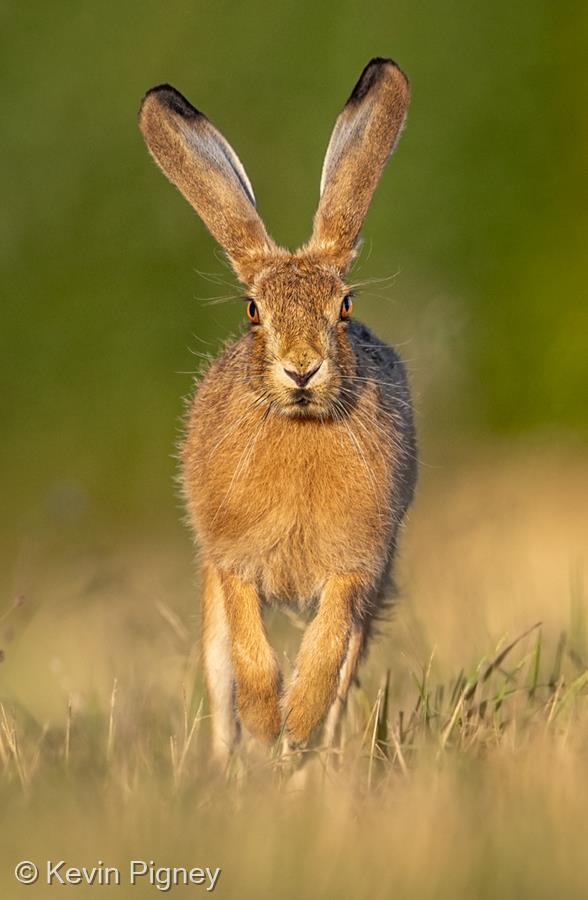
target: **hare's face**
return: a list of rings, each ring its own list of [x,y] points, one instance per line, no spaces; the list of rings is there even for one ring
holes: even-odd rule
[[[309,242],[294,254],[277,246],[270,237],[256,209],[252,186],[236,153],[210,120],[169,85],[159,85],[147,93],[141,106],[139,124],[151,154],[166,175],[193,206],[227,254],[241,283],[250,287],[249,311],[252,322],[248,379],[263,398],[270,401],[274,410],[290,416],[309,417],[333,416],[353,401],[352,388],[355,360],[347,324],[350,302],[342,276],[349,268],[357,250],[360,231],[374,191],[385,164],[395,146],[404,123],[410,95],[408,80],[392,60],[376,58],[367,65],[334,126],[323,164],[319,201]]]
[[[256,280],[249,306],[250,316],[253,320],[251,328],[251,351],[249,373],[253,386],[271,401],[276,411],[286,415],[301,417],[335,415],[345,398],[345,388],[354,372],[355,358],[347,333],[350,308],[349,290],[333,268],[323,265],[315,258],[300,254],[280,259],[263,271]]]

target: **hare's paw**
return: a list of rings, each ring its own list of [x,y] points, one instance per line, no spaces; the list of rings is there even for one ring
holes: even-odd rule
[[[237,687],[237,706],[242,723],[251,734],[264,741],[270,743],[278,738],[281,728],[280,694],[281,676],[277,663],[250,673],[239,681]]]
[[[304,744],[309,738],[313,730],[322,723],[330,706],[336,691],[336,680],[329,677],[321,678],[321,672],[315,672],[311,676],[309,672],[305,677],[301,672],[288,691],[283,704],[286,723],[286,731],[291,742],[296,745]]]

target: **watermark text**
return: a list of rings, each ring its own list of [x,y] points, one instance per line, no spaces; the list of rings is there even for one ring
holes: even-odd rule
[[[15,866],[14,873],[16,880],[24,886],[42,882],[48,885],[63,886],[83,885],[100,887],[101,886],[149,884],[160,892],[166,893],[178,886],[201,886],[208,892],[214,891],[221,874],[221,868],[216,868],[193,866],[166,866],[157,864],[154,860],[131,860],[125,868],[106,865],[101,859],[91,866],[73,866],[63,859],[45,861],[39,865],[29,860],[22,860]]]

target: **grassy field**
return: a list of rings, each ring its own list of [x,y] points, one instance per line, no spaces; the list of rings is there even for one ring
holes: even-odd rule
[[[588,467],[578,452],[521,445],[425,456],[419,494],[404,536],[399,569],[400,597],[396,610],[374,646],[352,696],[340,753],[330,757],[319,748],[301,759],[284,759],[245,745],[226,782],[207,769],[208,727],[197,652],[198,614],[189,540],[180,530],[150,536],[84,535],[72,523],[48,537],[41,526],[22,544],[13,578],[14,592],[0,612],[0,822],[0,897],[55,895],[55,886],[19,887],[12,873],[18,860],[65,860],[69,866],[118,865],[125,880],[129,859],[153,860],[156,866],[222,867],[215,894],[229,898],[496,898],[585,898],[588,879],[585,824],[588,799],[588,633],[585,600]],[[287,669],[300,631],[275,611],[268,622]],[[77,887],[76,897],[99,891],[127,897],[129,887]],[[130,896],[156,896],[160,892],[143,877]],[[172,888],[172,893],[205,892],[204,885]]]

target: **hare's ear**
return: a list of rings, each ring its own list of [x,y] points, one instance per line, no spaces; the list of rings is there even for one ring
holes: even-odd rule
[[[375,58],[367,65],[336,122],[325,157],[320,188],[321,196],[314,222],[313,235],[306,249],[325,255],[340,271],[344,271],[352,261],[359,238],[359,234],[373,194],[386,162],[394,148],[405,120],[410,98],[410,90],[407,78],[392,60]]]
[[[174,184],[197,212],[211,233],[227,253],[239,278],[246,283],[250,283],[263,260],[275,247],[255,209],[255,200],[251,184],[239,159],[228,143],[205,116],[191,105],[179,92],[169,85],[161,85],[150,90],[143,100],[139,114],[139,125],[150,153],[167,178]]]

